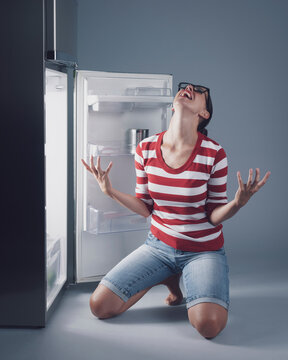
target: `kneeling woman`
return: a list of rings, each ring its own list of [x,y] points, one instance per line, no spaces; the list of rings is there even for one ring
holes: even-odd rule
[[[140,299],[152,287],[159,284],[167,285],[170,293],[166,300],[167,305],[176,305],[182,303],[183,297],[178,283],[182,274],[186,295],[186,304],[190,323],[206,338],[213,338],[226,326],[229,306],[229,269],[225,252],[222,228],[222,222],[231,217],[264,185],[270,175],[269,171],[260,182],[260,171],[257,167],[255,178],[252,183],[253,169],[249,170],[248,183],[244,185],[239,171],[237,175],[239,187],[232,202],[228,202],[226,193],[227,173],[227,160],[225,151],[217,142],[208,137],[206,128],[212,116],[212,105],[209,89],[203,86],[180,82],[178,91],[173,102],[174,111],[168,130],[149,137],[140,142],[136,149],[135,162],[137,179],[136,196],[123,193],[113,188],[108,176],[112,166],[111,161],[105,171],[101,169],[99,156],[95,166],[92,156],[89,165],[82,160],[84,165],[94,176],[103,192],[110,197],[129,209],[145,217],[152,215],[151,226],[146,242],[126,257],[112,269],[104,277],[90,298],[90,307],[93,314],[99,318],[104,319],[123,313]]]

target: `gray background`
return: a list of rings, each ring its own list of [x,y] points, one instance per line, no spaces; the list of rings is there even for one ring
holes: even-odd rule
[[[228,199],[232,200],[238,187],[236,172],[240,171],[244,182],[247,182],[249,168],[260,168],[261,180],[267,171],[272,171],[266,184],[235,216],[223,223],[226,252],[234,266],[234,271],[244,271],[250,263],[257,270],[259,262],[268,267],[275,267],[284,263],[288,247],[286,232],[287,169],[286,165],[287,107],[286,93],[288,56],[287,35],[288,25],[287,18],[288,2],[276,0],[247,1],[209,0],[196,1],[190,0],[177,1],[173,0],[144,1],[136,0],[80,0],[78,4],[78,54],[79,68],[87,70],[146,73],[165,73],[172,74],[174,79],[174,95],[178,81],[189,81],[202,84],[210,87],[214,108],[213,117],[208,127],[208,136],[220,143],[226,151],[228,158]]]
[[[91,283],[68,287],[45,329],[0,329],[0,359],[10,360],[43,359],[110,359],[171,359],[177,357],[199,359],[287,359],[287,264],[284,270],[287,245],[284,229],[284,221],[286,214],[286,162],[284,158],[286,147],[287,120],[284,112],[287,54],[287,1],[202,1],[146,1],[92,1],[79,0],[79,16],[78,51],[80,68],[109,71],[172,73],[176,83],[180,80],[196,81],[211,86],[216,113],[209,127],[209,135],[224,147],[229,159],[228,195],[231,200],[237,188],[236,170],[240,170],[247,179],[248,168],[259,166],[263,175],[269,169],[272,175],[263,189],[234,217],[224,223],[225,245],[230,257],[231,271],[240,275],[231,277],[231,309],[227,326],[213,341],[203,339],[189,323],[185,306],[169,307],[162,302],[168,293],[164,286],[154,287],[130,310],[118,317],[103,321],[93,318],[88,305],[95,284]],[[3,222],[11,225],[17,207],[17,226],[2,226],[2,243],[9,253],[4,251],[0,262],[7,276],[2,276],[1,289],[11,296],[11,308],[16,308],[15,317],[27,312],[24,303],[30,300],[29,307],[39,303],[39,284],[44,283],[31,273],[41,274],[41,242],[35,243],[35,239],[44,239],[41,212],[43,208],[41,198],[43,171],[43,130],[43,90],[42,54],[42,6],[38,0],[18,1],[2,12],[4,20],[0,24],[9,29],[1,32],[5,38],[2,44],[7,65],[2,69],[14,69],[2,73],[2,86],[6,97],[2,97],[2,117],[10,121],[0,121],[9,130],[2,131],[3,159],[1,163],[2,179],[8,179],[1,199],[11,222]],[[38,219],[37,228],[29,242],[29,227],[19,226],[27,220],[31,224],[31,213],[34,221]],[[29,205],[24,201],[32,190],[40,196]],[[71,159],[73,159],[73,127],[69,128]],[[69,124],[72,125],[73,106],[71,93],[69,103]],[[69,207],[73,219],[72,195]],[[22,15],[26,12],[31,15],[32,21]],[[22,44],[18,49],[15,45],[15,38]],[[73,170],[70,165],[69,173],[73,180]],[[22,181],[15,174],[15,165]],[[5,313],[11,309],[2,306]],[[35,180],[29,182],[27,174]],[[34,255],[27,255],[32,248]],[[13,254],[13,262],[7,265]],[[71,183],[69,193],[73,193]],[[29,264],[26,257],[33,260]]]

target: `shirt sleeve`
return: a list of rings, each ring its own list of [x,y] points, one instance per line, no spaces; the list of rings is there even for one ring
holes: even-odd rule
[[[207,184],[207,192],[206,209],[206,213],[209,219],[214,209],[221,205],[225,205],[228,201],[227,196],[227,180],[228,168],[227,157],[225,152],[222,146],[217,152],[208,183]]]
[[[136,148],[135,157],[136,182],[136,186],[135,191],[136,197],[142,200],[146,205],[149,211],[152,212],[153,206],[153,200],[150,195],[148,188],[148,177],[146,172],[144,168],[144,160],[143,158],[141,142],[140,142]]]

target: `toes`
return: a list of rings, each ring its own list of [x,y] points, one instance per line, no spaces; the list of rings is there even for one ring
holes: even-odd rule
[[[183,297],[182,295],[178,296],[174,296],[171,294],[166,298],[165,302],[166,304],[171,306],[176,305],[178,305],[182,303]]]

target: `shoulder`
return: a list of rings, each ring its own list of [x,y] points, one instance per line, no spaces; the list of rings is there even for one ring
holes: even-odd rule
[[[218,142],[213,139],[209,137],[204,135],[205,134],[201,134],[202,138],[202,140],[200,146],[203,147],[210,149],[212,149],[218,151],[223,148]]]
[[[149,150],[147,149],[155,147],[159,137],[160,133],[159,134],[155,134],[144,139],[139,143],[139,146],[144,150]]]
[[[201,134],[202,138],[202,140],[200,144],[202,151],[205,155],[213,158],[216,163],[223,159],[227,157],[226,153],[224,149],[220,144],[220,143],[209,137],[204,135],[205,134]]]
[[[157,134],[155,134],[146,138],[139,142],[136,149],[136,154],[144,158],[151,157],[155,157],[154,154],[155,150],[156,152],[156,147],[159,136],[161,133]]]

